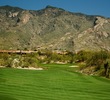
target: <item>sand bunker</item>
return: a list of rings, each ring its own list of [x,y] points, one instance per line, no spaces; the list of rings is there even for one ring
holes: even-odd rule
[[[71,67],[80,67],[76,65],[71,65],[73,66],[68,66]]]
[[[26,68],[18,67],[16,68],[21,69],[32,70],[43,70],[43,68],[36,68],[32,67]]]

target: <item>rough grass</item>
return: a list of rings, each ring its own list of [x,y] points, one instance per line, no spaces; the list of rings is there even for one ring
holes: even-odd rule
[[[107,79],[94,76],[89,76],[83,75],[74,71],[77,68],[72,68],[68,67],[71,65],[50,64],[46,64],[44,65],[40,65],[46,67],[46,70],[38,71],[15,69],[0,69],[0,100],[81,100],[110,100],[110,80]]]

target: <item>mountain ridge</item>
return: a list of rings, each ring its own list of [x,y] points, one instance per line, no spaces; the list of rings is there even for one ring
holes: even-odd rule
[[[3,6],[1,7],[0,8],[0,50],[4,49],[8,50],[13,49],[11,50],[16,50],[20,49],[21,50],[25,49],[28,50],[47,49],[56,50],[54,49],[61,50],[77,51],[84,50],[100,50],[105,49],[110,51],[110,41],[109,43],[110,37],[110,28],[109,30],[110,24],[110,19],[100,16],[94,16],[87,15],[80,13],[75,13],[69,12],[61,8],[54,7],[50,6],[47,6],[46,8],[39,10],[26,10],[16,7],[7,6]]]

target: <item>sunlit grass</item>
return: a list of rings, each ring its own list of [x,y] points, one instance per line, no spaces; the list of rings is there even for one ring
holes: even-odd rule
[[[107,79],[94,76],[89,76],[83,75],[79,73],[75,72],[76,68],[70,68],[71,64],[42,64],[41,66],[45,68],[46,69],[41,71],[33,70],[34,71],[30,70],[14,69],[0,69],[0,100],[81,100],[79,99],[84,100],[109,100],[110,96],[110,80]]]

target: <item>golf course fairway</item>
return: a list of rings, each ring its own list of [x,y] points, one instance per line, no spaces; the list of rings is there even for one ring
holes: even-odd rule
[[[49,64],[51,65],[45,64],[43,67],[47,66],[48,67],[43,70],[28,70],[20,69],[2,68],[0,70],[0,100],[110,100],[110,80],[108,79],[96,76],[89,76],[81,74],[75,71],[77,69],[75,68],[70,68],[68,64],[64,65],[56,64]]]

